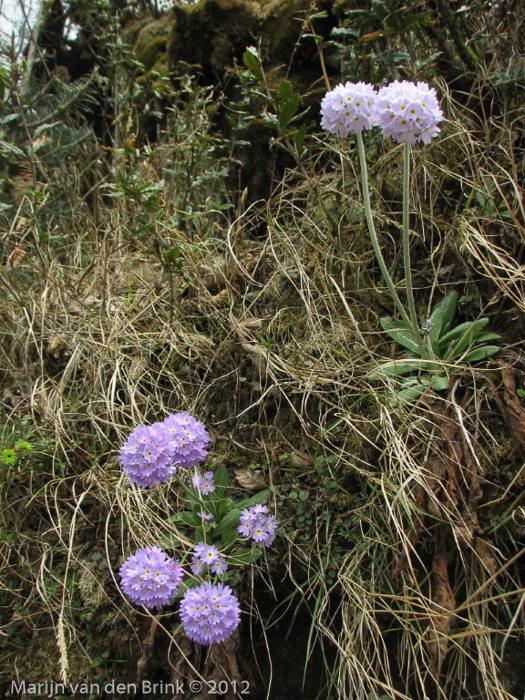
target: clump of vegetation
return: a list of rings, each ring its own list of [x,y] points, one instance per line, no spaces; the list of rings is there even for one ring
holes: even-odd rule
[[[149,3],[130,4],[122,14],[103,0],[96,15],[79,3],[53,3],[78,25],[76,39],[59,32],[63,50],[55,52],[48,32],[45,46],[29,48],[30,61],[4,47],[8,67],[0,70],[1,373],[0,521],[2,690],[11,691],[11,679],[104,682],[176,681],[191,668],[205,682],[231,681],[220,694],[235,698],[232,682],[249,681],[251,696],[331,698],[520,698],[525,687],[523,606],[525,393],[522,162],[521,37],[501,7],[443,3],[402,8],[385,0],[363,8],[327,2],[302,16],[287,68],[271,65],[268,45],[254,46],[251,24],[218,45],[220,12],[210,42],[213,70],[187,65],[184,72],[152,59],[172,46],[165,30],[177,16]],[[242,610],[240,626],[226,642],[204,654],[181,634],[177,613],[133,607],[119,589],[119,572],[131,551],[154,544],[185,551],[190,527],[209,532],[174,481],[137,490],[122,472],[118,455],[133,425],[150,425],[180,411],[198,416],[211,431],[207,468],[220,476],[225,538],[233,532],[227,509],[269,498],[269,512],[277,510],[281,535],[250,570],[239,565],[235,583]],[[411,151],[410,178],[403,178],[403,144],[390,143],[373,129],[355,138],[339,138],[322,130],[320,108],[325,93],[346,80],[383,87],[395,80],[434,86],[443,114],[440,137]],[[78,46],[96,67],[82,76],[53,64]],[[288,67],[311,51],[319,57],[316,77],[306,85]],[[179,11],[195,19],[206,3]],[[100,19],[107,24],[107,41],[101,46]],[[363,189],[359,174],[364,165],[370,178]],[[149,40],[148,23],[164,30]],[[132,53],[140,35],[145,55]]]

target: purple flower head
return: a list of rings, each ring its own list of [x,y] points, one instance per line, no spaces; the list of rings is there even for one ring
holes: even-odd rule
[[[131,481],[140,486],[150,486],[167,481],[176,472],[176,466],[173,461],[173,453],[170,436],[161,423],[148,426],[139,425],[134,429],[120,451],[120,460]]]
[[[206,471],[203,476],[196,471],[192,476],[192,482],[194,487],[199,490],[202,495],[207,495],[215,490],[215,486],[213,480],[214,474],[210,471]]]
[[[216,575],[219,576],[227,571],[227,565],[224,557],[220,555],[216,562],[210,566],[210,571]]]
[[[407,81],[395,81],[387,86],[380,89],[374,104],[373,115],[373,124],[381,127],[383,136],[391,138],[398,143],[407,143],[413,145],[420,141],[427,144],[439,133],[441,129],[436,125],[443,120],[443,114],[440,108],[435,90],[422,82],[415,83]]]
[[[200,541],[195,547],[192,559],[191,570],[195,575],[199,575],[203,571],[204,567],[209,567],[209,570],[218,575],[225,572],[227,568],[227,566],[224,558],[216,547],[212,545],[208,545]]]
[[[230,587],[222,584],[213,585],[206,583],[194,588],[188,589],[181,600],[180,615],[183,628],[187,636],[194,642],[207,645],[225,640],[233,633],[240,623],[240,609],[239,604]]]
[[[325,95],[321,103],[321,111],[322,117],[321,126],[332,133],[345,137],[351,132],[359,132],[363,129],[371,129],[373,125],[372,118],[372,110],[375,98],[377,93],[372,85],[361,82],[355,84],[347,82],[344,84],[340,84]]]
[[[140,549],[134,554],[129,556],[120,569],[121,587],[126,596],[134,603],[138,605],[143,605],[150,609],[159,608],[168,603],[175,595],[183,576],[183,571],[179,561],[170,558],[158,547]]]
[[[267,506],[257,505],[248,509],[242,510],[240,518],[240,524],[237,531],[244,537],[251,537],[259,546],[267,547],[271,545],[275,538],[276,521],[274,516],[268,514]]]
[[[183,468],[192,468],[205,459],[208,454],[206,448],[210,438],[205,428],[203,423],[197,420],[191,415],[183,413],[172,414],[165,419],[162,424],[169,432],[174,463]]]
[[[205,522],[202,524],[207,524],[212,527],[215,526],[215,522],[213,514],[206,511],[200,511],[196,514]]]

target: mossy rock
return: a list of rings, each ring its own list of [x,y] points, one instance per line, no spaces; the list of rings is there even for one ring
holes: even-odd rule
[[[121,38],[124,44],[133,45],[136,43],[141,30],[146,26],[151,23],[151,16],[148,15],[135,18],[126,22],[122,28],[121,33]]]
[[[235,58],[240,58],[246,47],[256,41],[257,31],[260,25],[259,10],[256,3],[239,0],[202,0],[198,4],[191,6],[178,5],[174,8],[175,20],[171,30],[167,46],[170,65],[175,71],[181,62],[200,65],[205,73],[222,74],[226,66],[232,63]]]
[[[151,70],[157,64],[161,63],[166,63],[166,54],[167,44],[172,22],[172,16],[151,21],[141,27],[134,46],[135,53],[137,58],[144,66],[147,71]]]
[[[305,14],[311,4],[308,0],[278,0],[267,5],[264,10],[261,31],[261,36],[267,57],[270,62],[289,62],[297,47],[296,45],[302,30],[301,16]]]

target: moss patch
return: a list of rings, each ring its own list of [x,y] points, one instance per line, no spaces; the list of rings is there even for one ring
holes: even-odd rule
[[[167,42],[170,30],[171,21],[165,17],[149,22],[142,27],[139,32],[134,47],[137,59],[142,63],[147,71],[151,70],[159,61],[165,61]]]
[[[203,0],[196,5],[188,7],[178,6],[174,9],[175,20],[170,33],[168,44],[168,52],[171,67],[176,70],[180,62],[201,65],[205,72],[221,72],[235,57],[239,57],[247,46],[254,41],[260,23],[256,4],[239,0]]]

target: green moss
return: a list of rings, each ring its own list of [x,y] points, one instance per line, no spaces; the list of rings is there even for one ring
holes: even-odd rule
[[[12,449],[4,449],[0,454],[0,463],[6,466],[15,466],[17,461],[17,456],[16,452]]]
[[[205,71],[220,72],[236,57],[240,57],[247,46],[255,41],[259,21],[257,6],[250,2],[239,0],[202,0],[198,4],[191,6],[178,6],[174,9],[175,15],[175,22],[172,27],[168,42],[168,53],[171,67],[176,69],[180,61],[201,65]]]
[[[302,29],[301,14],[308,8],[309,4],[306,0],[284,0],[270,5],[265,12],[261,31],[263,42],[270,62],[289,61],[293,54]]]
[[[158,20],[152,21],[144,25],[139,32],[134,47],[137,59],[142,63],[147,71],[151,70],[155,65],[165,57],[167,42],[170,30],[171,21],[164,17]]]
[[[149,42],[142,48],[140,52],[137,52],[137,58],[144,66],[147,72],[165,55],[166,49],[166,39],[159,37]]]
[[[121,32],[121,37],[124,44],[133,45],[136,43],[141,30],[146,26],[151,23],[151,18],[148,14],[148,16],[135,19],[126,23]]]

